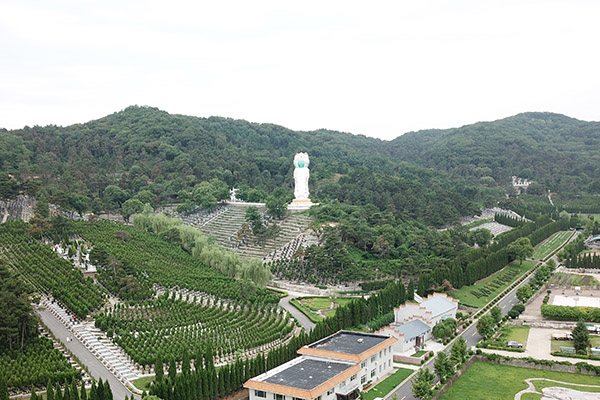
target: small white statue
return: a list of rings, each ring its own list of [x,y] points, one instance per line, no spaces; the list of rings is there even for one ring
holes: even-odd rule
[[[293,161],[295,167],[294,172],[295,187],[294,194],[296,200],[309,200],[309,174],[310,176],[309,167],[309,158],[307,153],[296,153]]]

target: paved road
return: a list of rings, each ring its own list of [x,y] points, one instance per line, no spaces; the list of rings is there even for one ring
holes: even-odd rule
[[[86,365],[92,376],[97,380],[102,377],[103,381],[108,380],[112,389],[114,399],[120,400],[132,394],[101,362],[64,326],[61,321],[56,318],[52,313],[47,310],[36,310],[44,323],[53,333],[73,354],[77,356],[82,363]],[[66,342],[66,337],[71,337],[72,341]]]
[[[292,314],[298,321],[303,328],[309,333],[315,325],[308,317],[301,312],[294,306],[290,303],[290,299],[308,295],[304,294],[295,292],[288,292],[288,296],[279,300],[279,306],[284,308]]]

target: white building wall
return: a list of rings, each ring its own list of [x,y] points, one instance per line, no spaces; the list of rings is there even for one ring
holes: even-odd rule
[[[381,378],[393,370],[393,346],[390,346],[371,357],[361,363],[361,372],[359,372],[361,389],[369,382],[374,383],[381,379]]]
[[[393,370],[393,357],[394,351],[393,345],[386,348],[369,358],[360,363],[362,369],[355,375],[356,379],[349,378],[337,385],[332,389],[320,396],[320,400],[336,400],[336,393],[346,394],[356,389],[362,390],[365,385],[375,383],[381,379]],[[291,396],[278,394],[271,392],[264,392],[264,397],[258,395],[260,391],[253,389],[249,389],[249,400],[298,400]],[[318,357],[315,356],[311,358],[335,361],[340,361],[334,358]],[[313,399],[304,399],[307,400],[315,400]]]

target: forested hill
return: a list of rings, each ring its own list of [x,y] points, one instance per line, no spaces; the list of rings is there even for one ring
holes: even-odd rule
[[[547,189],[564,193],[591,192],[600,194],[600,122],[587,122],[552,113],[523,113],[515,116],[491,122],[483,122],[448,130],[427,130],[408,133],[393,140],[390,144],[392,154],[402,160],[446,172],[453,176],[459,176],[478,180],[485,185],[507,185],[512,175],[527,178],[541,184],[533,189],[540,192]]]
[[[325,130],[297,132],[273,124],[259,124],[219,117],[203,118],[169,114],[155,108],[134,106],[100,119],[67,127],[47,126],[0,132],[0,172],[14,175],[23,182],[36,175],[50,201],[69,207],[72,193],[84,194],[94,211],[112,207],[116,209],[127,199],[142,191],[154,194],[155,203],[178,201],[180,191],[191,191],[198,183],[216,178],[232,186],[253,189],[254,201],[262,200],[276,188],[283,187],[291,194],[293,183],[293,154],[307,150],[311,159],[311,196],[317,200],[339,199],[342,203],[357,205],[374,205],[381,210],[392,210],[405,218],[418,219],[435,226],[455,221],[462,215],[472,214],[484,202],[490,203],[496,195],[472,185],[465,185],[462,179],[450,179],[446,174],[403,162],[392,156],[388,142],[362,136]],[[118,185],[125,193],[115,196],[111,189],[111,200],[107,202],[105,188],[110,185]]]

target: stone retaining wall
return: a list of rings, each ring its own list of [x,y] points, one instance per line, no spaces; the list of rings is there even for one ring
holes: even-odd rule
[[[421,365],[423,361],[427,357],[429,353],[426,353],[419,357],[407,356],[399,355],[397,354],[393,355],[393,361],[396,362],[410,363],[411,364]]]

